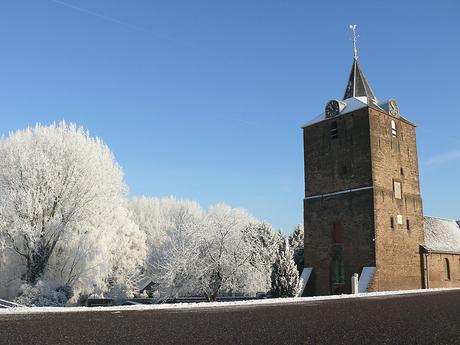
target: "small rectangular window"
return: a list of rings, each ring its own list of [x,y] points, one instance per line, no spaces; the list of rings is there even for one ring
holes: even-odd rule
[[[341,224],[337,223],[335,224],[334,225],[334,243],[341,243]]]
[[[394,228],[394,219],[395,218],[391,217],[390,222],[391,228]]]

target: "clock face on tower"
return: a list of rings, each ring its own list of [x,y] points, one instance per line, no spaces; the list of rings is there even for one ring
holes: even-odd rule
[[[388,106],[389,108],[389,115],[396,117],[398,114],[399,116],[399,108],[395,100],[390,98]]]
[[[332,100],[328,102],[325,108],[325,111],[326,119],[336,116],[345,108],[347,104],[344,102],[343,102],[336,100]]]
[[[332,100],[328,102],[325,108],[325,112],[326,118],[330,118],[335,116],[339,114],[340,111],[339,106],[339,102],[336,100]]]

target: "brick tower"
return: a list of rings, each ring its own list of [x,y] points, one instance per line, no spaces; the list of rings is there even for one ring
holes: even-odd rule
[[[353,64],[342,102],[334,99],[327,103],[324,113],[303,126],[305,181],[304,216],[305,240],[305,268],[312,268],[304,295],[322,295],[351,292],[351,278],[355,272],[360,275],[359,291],[378,291],[422,288],[422,271],[420,259],[420,246],[423,242],[423,224],[422,201],[420,194],[415,125],[400,115],[397,103],[392,99],[380,103],[375,97],[358,63],[355,46]]]

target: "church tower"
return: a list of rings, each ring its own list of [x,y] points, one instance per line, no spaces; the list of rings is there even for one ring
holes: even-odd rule
[[[392,99],[380,103],[376,98],[357,60],[355,26],[353,26],[354,59],[342,102],[335,99],[327,103],[324,112],[303,127],[305,187],[304,210],[305,245],[305,267],[310,268],[311,272],[304,295],[323,295],[339,293],[351,293],[351,277],[357,272],[359,276],[359,291],[375,291],[416,289],[422,287],[422,274],[420,246],[423,242],[423,224],[422,201],[420,194],[415,125],[400,115],[397,103]]]

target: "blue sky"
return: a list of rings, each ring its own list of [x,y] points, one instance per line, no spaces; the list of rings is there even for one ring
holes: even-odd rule
[[[304,196],[302,126],[321,113],[329,99],[342,99],[353,59],[350,24],[356,24],[359,63],[379,101],[393,98],[398,102],[401,114],[418,125],[417,136],[421,190],[425,215],[460,220],[460,135],[460,1],[205,1],[65,1],[0,1],[0,135],[40,123],[44,125],[63,120],[76,123],[105,141],[123,168],[131,196],[166,197],[195,200],[203,207],[219,203],[247,209],[253,216],[289,233],[302,221],[302,201]]]

